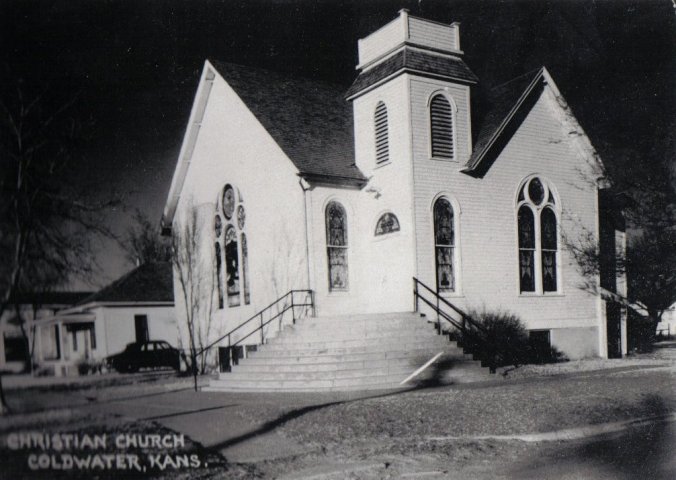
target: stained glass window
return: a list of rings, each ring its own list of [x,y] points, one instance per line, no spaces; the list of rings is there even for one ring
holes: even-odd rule
[[[439,292],[455,290],[454,254],[455,244],[454,212],[450,203],[446,198],[441,198],[434,204],[434,224],[435,246],[435,253],[437,284],[437,288]]]
[[[214,227],[216,238],[220,238],[222,231],[222,221],[220,215],[216,215],[215,218],[215,222]]]
[[[531,292],[535,291],[534,267],[535,245],[535,228],[533,212],[528,206],[524,205],[519,208],[518,217],[519,257],[520,273],[520,292]]]
[[[519,267],[520,271],[520,291],[544,293],[558,291],[557,271],[558,239],[555,195],[547,182],[538,177],[533,177],[522,187],[517,198],[518,212]]]
[[[392,213],[384,213],[380,218],[377,223],[375,231],[375,235],[378,236],[390,233],[400,231],[400,226],[397,217]]]
[[[551,208],[546,208],[542,210],[540,219],[541,225],[542,269],[543,287],[544,292],[557,292],[556,254],[557,250],[557,231],[556,216]]]
[[[222,200],[222,209],[226,219],[231,220],[235,207],[236,200],[235,196],[235,192],[232,186],[228,184],[224,187],[223,191]]]
[[[430,118],[431,152],[433,158],[441,158],[452,159],[454,155],[453,122],[453,116],[452,107],[448,99],[442,94],[437,94],[432,99],[430,103]]]
[[[343,207],[337,202],[330,202],[326,208],[326,225],[327,245],[329,288],[331,291],[336,290],[347,290],[348,286],[348,275],[347,252],[348,245],[346,213]]]
[[[242,275],[243,279],[244,301],[246,305],[250,304],[249,274],[248,269],[248,251],[247,238],[244,232],[241,235],[242,262]]]
[[[240,305],[239,263],[237,235],[233,225],[227,225],[225,231],[225,250],[226,272],[226,288],[227,292],[228,306],[232,307]]]
[[[219,309],[225,308],[224,307],[223,289],[222,282],[222,259],[221,246],[219,242],[215,242],[215,254],[217,271],[216,273],[217,279],[218,297],[218,301]]]

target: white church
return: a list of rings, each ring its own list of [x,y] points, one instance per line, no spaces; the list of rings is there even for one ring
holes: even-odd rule
[[[592,233],[600,243],[622,248],[625,233],[611,222],[603,221],[601,161],[544,66],[490,90],[490,109],[473,119],[471,98],[480,81],[462,59],[459,24],[446,24],[415,17],[403,9],[394,20],[358,42],[359,62],[355,82],[348,88],[217,61],[205,62],[162,219],[164,232],[177,234],[197,211],[201,277],[214,278],[209,319],[209,339],[217,347],[242,346],[241,361],[211,386],[215,389],[307,390],[391,387],[444,354],[469,364],[468,355],[433,328],[437,321],[445,331],[468,310],[508,311],[519,316],[531,332],[572,358],[617,356],[626,353],[626,325],[622,314],[610,315],[603,299],[580,288],[585,282],[564,242]],[[295,305],[312,303],[312,307],[294,308],[259,328],[289,303],[292,289]],[[186,310],[180,283],[175,280],[177,319]],[[485,369],[470,367],[460,380],[483,376]],[[626,288],[620,277],[613,288]]]

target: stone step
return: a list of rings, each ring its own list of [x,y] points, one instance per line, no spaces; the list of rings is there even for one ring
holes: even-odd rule
[[[353,377],[313,379],[258,379],[254,378],[240,379],[225,378],[212,381],[205,391],[311,391],[354,390],[388,389],[409,388],[415,386],[417,382],[426,381],[432,372],[424,372],[428,375],[422,375],[401,386],[402,381],[408,377],[411,373],[378,375],[365,375]],[[486,369],[477,368],[476,366],[464,366],[455,371],[449,370],[439,377],[442,384],[459,384],[490,380],[490,375]]]
[[[315,361],[311,362],[309,357],[306,363],[296,361],[292,363],[280,363],[281,360],[277,359],[273,362],[265,363],[252,363],[250,359],[239,364],[233,367],[233,372],[247,372],[251,373],[266,372],[300,372],[313,371],[322,372],[359,369],[368,368],[382,368],[391,365],[404,365],[408,366],[413,365],[418,365],[418,360],[427,356],[432,357],[440,352],[432,353],[430,352],[423,355],[395,357],[366,360],[352,360],[348,357],[343,357],[342,360],[335,362],[323,362]],[[455,359],[459,361],[472,361],[471,355],[461,354],[446,354],[447,357]]]
[[[382,342],[375,345],[363,344],[344,346],[317,346],[317,344],[311,344],[302,348],[296,346],[289,348],[284,345],[267,344],[252,354],[250,358],[261,357],[314,356],[321,355],[350,355],[362,353],[371,353],[395,351],[424,350],[443,350],[449,346],[449,342],[426,339],[416,342]]]
[[[335,354],[313,354],[303,355],[291,352],[287,355],[269,355],[263,350],[253,353],[248,358],[240,360],[240,365],[268,365],[272,363],[281,364],[319,364],[326,363],[331,364],[340,363],[346,361],[362,361],[367,362],[381,360],[393,360],[405,358],[427,358],[442,351],[449,352],[450,348],[421,348],[406,350],[386,351],[388,350],[352,353],[348,355],[343,353]],[[461,349],[452,349],[456,355],[461,356],[465,359],[471,360],[472,356],[468,354],[464,354]]]
[[[414,333],[436,333],[432,324],[420,322],[399,325],[374,326],[370,325],[353,328],[344,326],[338,326],[324,327],[315,325],[307,326],[300,324],[286,326],[280,333],[278,337],[279,339],[293,338],[299,334],[308,339],[323,339],[330,338],[334,339],[355,338],[362,338]]]
[[[375,344],[382,346],[389,346],[395,348],[402,346],[417,344],[444,345],[448,345],[449,341],[444,337],[436,335],[432,332],[407,335],[396,335],[361,338],[354,338],[323,340],[315,340],[307,341],[303,335],[298,335],[293,338],[281,339],[279,338],[266,344],[266,350],[273,351],[285,351],[291,349],[327,349],[361,347],[369,347]]]

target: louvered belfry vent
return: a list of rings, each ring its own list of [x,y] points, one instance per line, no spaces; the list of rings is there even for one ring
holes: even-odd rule
[[[452,159],[454,155],[452,106],[444,95],[438,94],[432,98],[430,105],[431,145],[432,157],[437,158],[445,158]]]
[[[386,163],[389,159],[389,148],[388,125],[387,107],[383,102],[379,102],[376,107],[374,117],[375,131],[376,164]]]

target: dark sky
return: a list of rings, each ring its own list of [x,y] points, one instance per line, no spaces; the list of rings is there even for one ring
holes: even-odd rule
[[[208,58],[283,71],[348,86],[356,75],[357,41],[395,17],[399,8],[408,8],[412,14],[448,23],[461,21],[461,42],[466,62],[482,81],[475,94],[545,64],[606,162],[617,152],[631,150],[639,162],[653,154],[657,127],[676,127],[676,16],[671,0],[597,1],[582,0],[538,1],[515,0],[377,1],[164,1],[81,0],[53,1],[3,0],[0,4],[0,61],[10,74],[31,84],[46,85],[63,95],[79,92],[78,113],[93,122],[84,160],[72,166],[74,181],[122,194],[130,207],[138,207],[159,223],[203,61]],[[104,284],[130,268],[117,247],[108,244],[99,258],[106,272],[99,281]],[[108,219],[119,232],[123,232],[129,215],[116,211]]]

